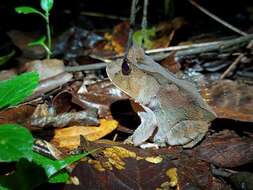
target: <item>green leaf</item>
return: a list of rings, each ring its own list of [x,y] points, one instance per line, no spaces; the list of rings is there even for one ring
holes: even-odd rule
[[[35,163],[33,162],[29,162],[29,161],[25,159],[21,159],[16,165],[16,171],[6,176],[0,176],[0,189],[5,188],[3,189],[14,190],[31,190],[43,183],[46,183],[48,179],[43,168]]]
[[[140,46],[142,46],[146,49],[150,49],[152,47],[152,43],[151,38],[155,36],[155,29],[153,26],[152,28],[144,30],[144,35],[143,32],[140,30],[136,31],[133,35],[133,39],[134,43]],[[142,39],[144,43],[142,44]]]
[[[46,38],[47,37],[43,36],[29,43],[28,46],[33,46],[40,45],[44,46],[41,44],[45,44]]]
[[[54,1],[52,0],[41,0],[40,3],[41,7],[44,11],[48,12],[52,9]]]
[[[15,10],[17,13],[22,14],[38,14],[44,18],[46,18],[45,15],[36,9],[32,7],[24,6],[19,6],[21,7],[16,7]]]
[[[0,176],[0,189],[2,189],[1,187],[7,188],[9,190],[31,190],[39,185],[48,181],[51,183],[63,183],[67,181],[69,177],[68,173],[64,171],[59,171],[68,165],[82,158],[88,154],[83,154],[66,158],[62,160],[53,160],[33,152],[33,160],[32,162],[22,159],[17,163],[16,167],[16,171],[12,174],[8,176]]]
[[[3,187],[1,184],[1,180],[0,183],[0,190],[11,190],[9,188]]]
[[[61,160],[52,160],[46,157],[36,153],[33,153],[33,161],[37,164],[44,168],[45,171],[48,177],[49,178],[56,174],[59,171],[64,168],[68,165],[88,155],[90,153],[79,154],[81,155],[70,156]]]
[[[11,57],[15,54],[15,50],[12,51],[12,52],[6,55],[0,57],[0,65],[4,64],[5,63],[9,60],[10,60]]]
[[[35,45],[42,46],[45,50],[46,52],[51,55],[53,53],[51,51],[45,43],[46,38],[47,37],[43,36],[42,37],[33,41],[28,44],[28,46],[37,46]]]
[[[8,106],[12,106],[16,105],[21,102],[27,97],[32,94],[33,90],[38,86],[39,78],[38,74],[35,72],[28,72],[23,74],[4,81],[0,81],[0,109],[5,107]]]
[[[69,178],[69,174],[65,171],[61,171],[57,173],[50,178],[48,182],[51,183],[65,183],[67,182]]]
[[[33,154],[32,150],[33,138],[29,131],[25,128],[19,125],[15,124],[3,124],[5,125],[0,125],[0,162],[4,161],[5,162],[10,162],[19,160],[21,158],[26,158],[29,160],[31,160]]]

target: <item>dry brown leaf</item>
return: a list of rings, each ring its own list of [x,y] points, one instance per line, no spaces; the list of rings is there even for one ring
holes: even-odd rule
[[[211,175],[209,164],[181,154],[180,159],[170,159],[169,149],[165,149],[168,151],[161,157],[163,158],[159,163],[147,162],[147,157],[140,154],[141,150],[137,148],[123,145],[125,148],[118,146],[113,146],[105,148],[99,155],[96,160],[90,159],[85,162],[80,162],[73,171],[72,176],[76,177],[79,183],[77,185],[69,184],[65,186],[65,190],[71,189],[72,190],[86,189],[107,190],[118,190],[116,189],[125,190],[133,189],[144,190],[155,189],[159,190],[172,189],[170,188],[183,190],[194,189],[216,189],[217,186]],[[152,152],[146,150],[144,154],[151,156]],[[224,189],[225,184],[220,184],[221,189]]]
[[[0,73],[0,81],[9,79],[17,75],[17,71],[14,69],[11,69],[7,70],[1,70]]]
[[[46,59],[42,60],[36,60],[25,63],[26,71],[34,71],[38,72],[40,79],[40,80],[44,80],[57,75],[64,72],[64,64],[62,60],[54,59]]]
[[[107,43],[104,47],[105,50],[109,50],[114,51],[119,54],[124,52],[126,41],[127,43],[128,36],[129,26],[130,28],[129,22],[124,22],[120,23],[114,27],[112,35],[111,35],[107,33],[105,34],[105,38],[108,42]]]
[[[115,120],[108,120],[102,119],[100,120],[100,124],[98,127],[92,126],[74,126],[66,128],[60,129],[55,130],[55,134],[53,138],[53,142],[58,144],[60,148],[69,148],[69,149],[78,147],[80,144],[80,135],[84,136],[88,141],[94,141],[99,139],[110,133],[115,129],[117,128],[118,124],[119,123]]]
[[[2,110],[0,113],[0,124],[11,123],[18,123],[23,125],[24,126],[29,128],[30,126],[30,118],[36,107],[37,106],[27,104],[25,105],[21,105],[10,109]]]
[[[253,86],[248,85],[234,81],[228,80],[222,80],[217,83],[218,84],[212,85],[210,89],[206,89],[206,91],[204,94],[204,98],[206,98],[210,106],[212,106],[214,110],[219,118],[224,118],[242,121],[253,122]],[[207,99],[205,96],[207,96],[208,95]]]
[[[248,137],[246,136],[242,137],[230,131],[224,131],[209,137],[203,141],[203,143],[197,147],[196,148],[196,154],[198,158],[205,161],[213,164],[217,166],[225,168],[230,167],[237,167],[249,164],[253,162],[253,144],[252,137]]]

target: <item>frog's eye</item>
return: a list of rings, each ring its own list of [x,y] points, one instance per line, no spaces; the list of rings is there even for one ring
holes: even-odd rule
[[[129,75],[131,73],[131,69],[129,65],[129,61],[126,57],[123,61],[122,66],[121,64],[122,70],[122,74],[125,75]]]

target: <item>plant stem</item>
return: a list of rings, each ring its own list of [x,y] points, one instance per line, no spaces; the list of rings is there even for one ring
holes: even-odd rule
[[[143,14],[141,26],[142,30],[142,35],[141,46],[144,48],[145,41],[147,37],[146,35],[147,25],[147,20],[148,4],[148,0],[144,0],[143,10]]]
[[[134,29],[135,25],[135,19],[137,10],[137,6],[138,0],[132,0],[131,8],[130,19],[130,29],[128,35],[128,40],[126,46],[124,59],[128,59],[127,58],[129,51],[130,48],[132,44],[133,34]]]
[[[47,32],[47,44],[49,51],[47,51],[47,59],[49,59],[51,54],[51,34],[50,27],[49,16],[49,12],[46,12],[46,18]]]

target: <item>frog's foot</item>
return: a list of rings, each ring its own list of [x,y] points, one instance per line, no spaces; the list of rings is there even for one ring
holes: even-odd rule
[[[123,143],[125,144],[129,144],[133,145],[134,144],[133,141],[133,136],[132,135],[130,136],[126,139],[125,139]]]
[[[154,143],[155,144],[160,147],[166,147],[166,142],[164,141],[159,140],[155,140]]]
[[[184,148],[191,148],[196,145],[196,144],[202,140],[208,130],[208,123],[204,121],[198,121],[188,120],[184,120],[186,121],[182,121],[174,126],[170,129],[167,135],[167,139],[166,140],[168,144],[173,145],[183,145]]]
[[[141,124],[138,127],[134,132],[132,136],[133,144],[136,146],[138,146],[142,144],[148,139],[151,137],[157,126],[157,123],[155,115],[151,109],[150,111],[150,109],[146,107],[144,108],[146,112],[138,112],[138,114],[141,120]]]
[[[199,133],[201,134],[197,135],[195,139],[191,139],[193,140],[188,143],[184,145],[183,144],[183,148],[191,148],[195,146],[197,144],[204,138],[205,134],[206,133]]]
[[[162,146],[161,145],[156,143],[144,143],[139,145],[141,149],[149,149],[151,148],[156,149],[160,149],[158,148]],[[131,145],[135,144],[133,142],[133,137],[132,135],[130,136],[125,140],[124,141],[124,142],[122,143]],[[165,145],[166,147],[166,144]]]
[[[151,149],[149,148],[155,149],[159,149],[159,145],[155,143],[143,143],[145,144],[141,144],[140,147],[142,149]]]

